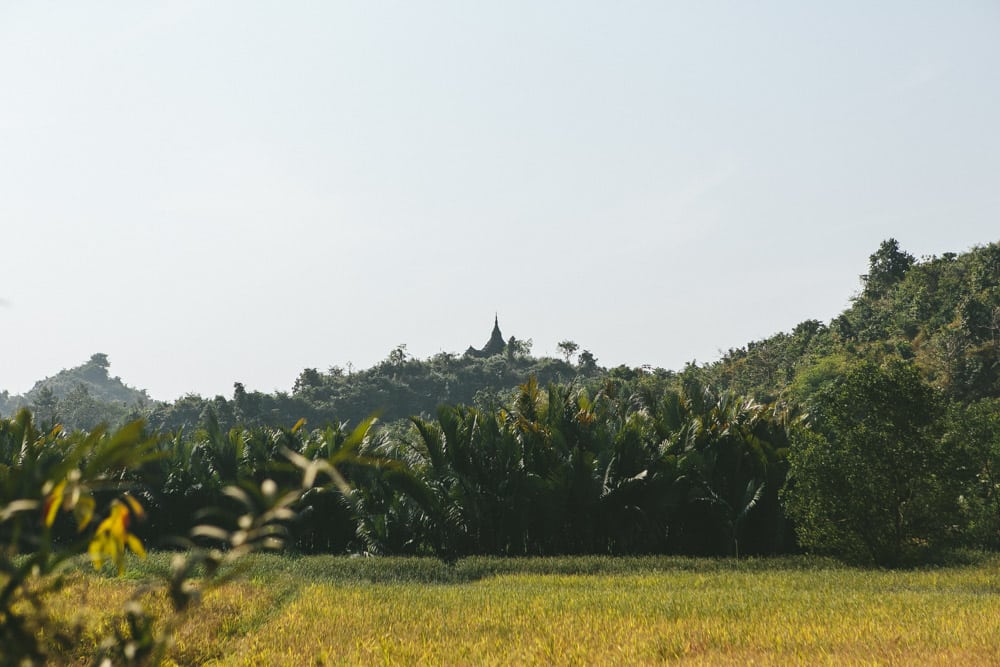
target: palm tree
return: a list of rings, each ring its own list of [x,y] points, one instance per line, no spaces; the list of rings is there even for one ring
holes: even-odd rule
[[[776,448],[772,442],[784,429],[775,419],[774,409],[728,391],[717,394],[693,383],[670,405],[680,425],[673,438],[673,449],[679,452],[681,477],[688,487],[688,499],[695,504],[702,504],[709,508],[716,521],[716,530],[725,536],[731,554],[739,555],[739,534],[742,523],[769,491],[772,496],[781,485],[785,473],[784,452]]]

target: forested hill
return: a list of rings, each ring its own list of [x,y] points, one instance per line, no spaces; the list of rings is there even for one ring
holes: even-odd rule
[[[530,340],[499,339],[499,328],[487,348],[459,354],[441,353],[425,360],[410,358],[403,344],[390,352],[385,360],[366,370],[302,370],[290,392],[267,393],[248,391],[237,381],[232,398],[188,395],[172,403],[153,403],[145,393],[108,376],[108,356],[96,354],[86,363],[39,382],[24,398],[0,393],[0,414],[9,415],[21,405],[32,406],[42,420],[57,420],[72,428],[90,428],[102,421],[116,423],[141,415],[157,430],[193,429],[211,422],[224,429],[237,424],[287,426],[304,416],[312,427],[343,421],[356,423],[375,413],[387,422],[413,415],[433,415],[440,404],[501,405],[532,375],[540,384],[573,382],[594,390],[609,383],[638,381],[663,387],[690,379],[718,391],[729,389],[766,403],[774,401],[805,402],[817,389],[861,359],[879,362],[894,358],[912,361],[926,380],[943,390],[948,398],[967,404],[982,397],[1000,397],[1000,245],[993,243],[961,253],[916,259],[889,238],[870,256],[870,266],[850,307],[827,323],[809,319],[787,332],[728,351],[719,361],[701,366],[690,365],[679,373],[656,368],[601,368],[592,353],[564,340],[563,359],[532,357]]]
[[[290,393],[278,392],[271,394],[247,390],[238,382],[231,400],[219,396],[209,400],[191,394],[173,403],[157,406],[148,418],[154,428],[166,430],[203,425],[209,414],[224,429],[233,425],[291,425],[303,416],[312,427],[345,421],[354,425],[373,415],[378,415],[384,423],[416,415],[432,416],[443,403],[488,406],[503,404],[531,376],[544,386],[551,382],[593,381],[607,374],[587,351],[582,352],[577,363],[570,363],[570,354],[564,359],[532,357],[526,345],[507,346],[503,352],[485,357],[440,353],[426,360],[410,358],[402,345],[391,351],[385,360],[368,369],[348,371],[336,366],[324,372],[309,368],[301,372]]]
[[[43,421],[58,418],[70,425],[89,428],[103,421],[117,423],[129,415],[142,410],[154,403],[146,391],[127,386],[119,377],[111,377],[108,372],[110,364],[107,354],[95,353],[87,362],[36,382],[32,389],[20,396],[11,396],[6,392],[0,393],[0,414],[9,415],[21,407],[31,407],[36,416]]]
[[[780,397],[795,400],[807,397],[824,381],[836,376],[853,361],[864,359],[879,362],[893,357],[912,361],[928,382],[942,389],[948,397],[966,403],[985,397],[1000,397],[1000,244],[992,243],[961,254],[947,253],[918,260],[901,248],[897,241],[889,238],[870,257],[869,272],[861,277],[861,288],[847,310],[826,324],[813,320],[802,322],[789,333],[781,333],[730,351],[718,362],[686,370],[705,384],[770,401]]]

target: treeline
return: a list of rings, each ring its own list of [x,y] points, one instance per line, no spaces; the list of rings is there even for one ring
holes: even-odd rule
[[[29,407],[42,422],[89,430],[101,423],[116,425],[143,417],[153,429],[164,432],[205,427],[212,418],[225,430],[235,426],[283,426],[304,417],[312,424],[360,421],[377,412],[385,422],[416,416],[432,417],[441,403],[487,407],[505,403],[530,376],[541,384],[574,382],[595,393],[603,382],[652,375],[679,388],[682,377],[693,377],[706,386],[751,397],[760,402],[804,403],[826,381],[843,373],[849,365],[865,360],[880,364],[896,358],[912,363],[925,381],[941,390],[948,399],[965,403],[1000,396],[1000,245],[993,243],[961,253],[915,259],[890,238],[871,255],[869,269],[850,308],[827,323],[809,320],[786,332],[729,351],[718,362],[689,366],[678,373],[656,368],[601,368],[593,354],[584,349],[572,364],[576,345],[569,340],[565,359],[532,357],[530,340],[509,340],[504,352],[485,357],[442,353],[425,360],[409,357],[403,344],[390,351],[384,361],[362,370],[338,367],[302,370],[288,393],[250,391],[237,381],[231,397],[188,395],[168,404],[159,402],[109,376],[107,355],[97,354],[86,363],[40,382],[23,397],[0,393],[0,414],[11,416],[21,407]]]
[[[339,420],[355,424],[376,413],[385,422],[404,420],[413,415],[433,416],[439,404],[454,404],[488,406],[505,400],[531,376],[541,383],[579,381],[601,377],[603,371],[594,362],[575,364],[563,359],[533,357],[521,347],[509,346],[504,353],[484,358],[442,352],[426,360],[409,357],[403,344],[391,351],[383,361],[367,369],[355,370],[333,367],[324,372],[313,369],[304,369],[295,381],[290,393],[249,391],[236,382],[232,398],[217,396],[210,400],[192,394],[172,403],[155,406],[142,415],[156,428],[165,431],[196,427],[205,424],[210,414],[224,429],[233,426],[278,426],[293,423],[304,417],[312,424],[333,423]]]
[[[113,492],[126,488],[145,505],[148,521],[136,530],[149,545],[167,546],[166,537],[187,534],[206,508],[225,507],[231,500],[225,487],[242,484],[259,487],[269,478],[282,487],[298,484],[303,461],[325,461],[336,467],[348,486],[310,490],[297,502],[292,544],[302,552],[432,554],[447,560],[470,554],[531,555],[582,553],[629,554],[664,553],[715,555],[776,554],[808,549],[856,561],[890,565],[920,561],[951,547],[1000,548],[1000,404],[990,398],[962,406],[924,381],[912,362],[896,360],[880,365],[862,361],[820,388],[805,407],[809,416],[727,392],[716,393],[691,379],[678,391],[651,377],[609,381],[594,394],[572,385],[525,383],[510,403],[486,409],[457,405],[442,405],[434,419],[412,418],[408,427],[378,428],[373,421],[317,429],[256,426],[223,430],[214,422],[199,430],[154,436],[156,456],[134,472],[122,473]],[[63,442],[86,434],[46,434],[25,411],[0,423],[0,507],[22,500],[24,456],[59,463]]]
[[[404,344],[392,349],[384,360],[364,370],[334,366],[326,370],[304,369],[294,381],[291,391],[270,393],[248,390],[238,381],[231,396],[204,397],[191,393],[172,402],[155,402],[143,391],[132,389],[108,373],[108,356],[99,353],[83,364],[36,383],[34,388],[21,397],[0,391],[0,415],[11,417],[21,408],[29,408],[41,424],[61,424],[70,429],[91,430],[101,423],[116,426],[141,418],[152,428],[163,433],[204,427],[213,419],[225,430],[235,426],[282,426],[304,417],[312,424],[334,423],[340,420],[357,423],[376,413],[385,421],[403,420],[412,415],[432,416],[440,404],[490,405],[507,399],[531,376],[541,383],[597,380],[608,374],[585,349],[574,364],[568,358],[534,357],[530,354],[530,341],[511,340],[504,353],[483,358],[442,352],[424,361],[407,355]],[[623,368],[612,371],[613,375],[633,375],[639,371]]]

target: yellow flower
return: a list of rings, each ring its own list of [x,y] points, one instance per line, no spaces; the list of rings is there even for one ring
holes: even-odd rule
[[[59,509],[63,502],[64,491],[67,483],[65,479],[53,488],[51,492],[47,495],[43,508],[43,518],[45,526],[51,527],[53,524]]]
[[[110,514],[98,527],[89,545],[88,552],[93,562],[95,569],[100,570],[104,562],[105,557],[117,567],[118,574],[122,573],[124,568],[125,548],[145,559],[145,550],[140,540],[128,531],[132,512],[141,517],[143,512],[140,504],[132,497],[126,496],[127,505],[117,499],[112,502]]]
[[[60,508],[66,511],[72,511],[76,519],[78,531],[82,532],[89,523],[93,515],[95,502],[88,489],[79,482],[80,472],[74,469],[66,478],[53,486],[53,482],[47,482],[43,490],[45,498],[42,508],[42,519],[45,527],[51,527],[55,521]],[[141,513],[143,508],[139,507],[136,513]]]

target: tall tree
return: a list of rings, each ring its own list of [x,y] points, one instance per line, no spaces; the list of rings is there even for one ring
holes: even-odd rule
[[[899,565],[920,545],[929,545],[941,539],[955,520],[957,507],[956,481],[940,439],[944,404],[937,391],[923,382],[914,366],[897,360],[881,367],[869,362],[859,363],[840,380],[819,390],[810,409],[813,430],[800,430],[793,439],[789,485],[786,491],[787,509],[797,523],[797,532],[803,546],[858,560],[869,560],[880,565]]]
[[[578,344],[570,340],[565,340],[558,343],[557,346],[562,354],[563,354],[567,363],[569,363],[572,356],[576,353],[579,348]]]
[[[877,251],[870,256],[869,273],[863,276],[864,285],[864,295],[877,298],[885,295],[890,288],[901,281],[915,262],[915,258],[901,249],[896,239],[891,238],[882,242]]]

